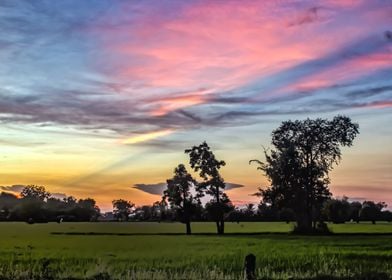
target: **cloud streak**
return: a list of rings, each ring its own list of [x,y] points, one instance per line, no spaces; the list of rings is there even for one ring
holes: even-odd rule
[[[10,186],[0,186],[0,190],[3,191],[7,192],[20,193],[23,189],[26,186],[24,185],[12,185]]]
[[[134,188],[144,192],[147,193],[154,195],[162,195],[167,185],[166,184],[166,183],[161,182],[163,183],[147,184],[136,184],[132,187]],[[226,187],[225,189],[226,191],[238,188],[240,188],[244,187],[244,185],[233,183],[226,183]]]

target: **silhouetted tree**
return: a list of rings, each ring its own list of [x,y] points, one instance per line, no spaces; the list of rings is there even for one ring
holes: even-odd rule
[[[47,192],[44,186],[31,185],[27,185],[29,186],[24,187],[21,192],[20,194],[22,198],[32,198],[44,201],[45,200],[50,197],[51,193]]]
[[[352,123],[349,117],[337,116],[331,121],[319,118],[314,120],[308,119],[301,121],[284,121],[279,128],[272,132],[272,143],[275,149],[269,152],[264,150],[265,162],[258,160],[250,160],[259,164],[258,169],[262,170],[271,182],[271,186],[265,190],[259,189],[264,201],[279,209],[286,207],[292,209],[296,214],[296,232],[310,232],[316,229],[317,222],[321,217],[321,209],[323,204],[331,195],[328,186],[330,180],[328,175],[334,164],[338,163],[341,158],[340,146],[351,146],[358,132],[358,124]]]
[[[175,209],[180,221],[186,225],[186,234],[191,235],[191,225],[190,225],[192,216],[196,213],[197,204],[201,203],[199,199],[192,194],[191,191],[195,186],[196,182],[188,172],[183,164],[179,164],[175,169],[173,178],[167,180],[167,188],[164,192],[162,199],[164,201],[168,201],[172,209]]]
[[[342,199],[331,199],[327,201],[326,202],[323,208],[323,211],[327,219],[332,222],[337,224],[338,223],[344,223],[349,219],[350,213],[350,204],[347,197],[343,197]]]
[[[30,223],[39,222],[47,222],[46,212],[44,207],[45,203],[44,201],[33,197],[25,197],[21,198],[14,208],[12,210],[10,214],[10,219],[12,220],[25,221]]]
[[[54,221],[95,221],[99,215],[99,209],[96,205],[95,200],[91,199],[80,199],[78,202],[74,197],[70,196],[60,199],[54,197],[42,186],[29,185],[23,188],[19,197],[9,193],[0,193],[0,220],[19,221],[26,221],[30,223]]]
[[[254,215],[254,209],[255,205],[253,203],[249,203],[245,205],[245,211],[244,211],[246,215],[250,217]]]
[[[66,204],[67,208],[71,208],[75,206],[77,203],[77,199],[75,197],[71,196],[66,196],[68,197],[63,198],[63,202]]]
[[[362,204],[361,203],[357,201],[354,201],[350,203],[350,210],[349,219],[355,221],[357,223],[359,223],[360,217],[360,213],[362,206]]]
[[[12,210],[10,217],[15,220],[28,221],[29,223],[40,222],[48,222],[47,212],[45,208],[46,204],[46,200],[50,197],[50,193],[46,190],[44,186],[28,185],[21,190],[20,196],[21,198],[19,202]]]
[[[157,201],[153,203],[151,210],[151,217],[153,220],[160,221],[162,220],[162,216],[164,216],[165,215],[164,210],[162,214],[162,201]]]
[[[121,199],[117,199],[112,201],[113,209],[114,216],[122,221],[127,221],[132,209],[135,205],[135,204],[129,201]]]
[[[278,209],[273,206],[273,205],[262,202],[258,205],[257,212],[258,216],[259,215],[262,221],[277,221],[279,216]]]
[[[44,205],[43,209],[45,210],[47,220],[50,221],[58,220],[59,215],[60,216],[65,215],[66,211],[66,206],[65,202],[57,198],[51,197],[49,197]]]
[[[206,209],[211,217],[216,223],[218,234],[224,234],[224,220],[225,214],[229,213],[234,208],[228,196],[224,193],[225,185],[224,179],[220,176],[219,169],[223,166],[225,166],[225,162],[217,160],[215,156],[206,142],[204,142],[198,146],[194,146],[190,149],[185,150],[185,153],[189,154],[191,167],[193,168],[195,172],[199,172],[200,177],[205,181],[198,183],[197,188],[200,195],[207,194],[212,196],[212,198],[206,205]]]
[[[244,213],[242,212],[240,208],[236,207],[228,214],[227,220],[233,222],[235,222],[240,223],[238,222],[243,221],[244,217],[243,218]]]
[[[10,212],[15,206],[18,202],[18,198],[16,195],[9,193],[5,192],[1,192],[0,197],[0,220],[5,220],[9,219]]]
[[[372,201],[364,201],[362,205],[362,208],[360,212],[360,216],[361,220],[370,221],[375,225],[376,221],[381,219],[381,213],[382,209],[386,207],[387,205],[383,202],[376,203]]]
[[[95,200],[91,198],[86,198],[88,199],[79,199],[77,203],[73,209],[69,212],[73,215],[79,220],[77,221],[96,221],[100,214],[100,210],[98,206],[97,207],[96,202]]]
[[[384,211],[382,211],[381,214],[381,219],[388,222],[392,222],[392,212],[388,210]]]

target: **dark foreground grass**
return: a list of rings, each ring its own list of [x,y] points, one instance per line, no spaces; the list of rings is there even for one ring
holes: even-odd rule
[[[7,279],[237,279],[241,278],[244,257],[250,252],[257,256],[257,279],[390,279],[392,275],[392,224],[359,224],[335,225],[331,228],[339,235],[325,236],[295,236],[287,234],[292,226],[282,223],[257,223],[227,224],[227,236],[214,236],[215,226],[211,223],[198,223],[193,225],[195,236],[178,235],[185,230],[182,224],[134,223],[80,223],[48,224],[0,223],[0,278]]]

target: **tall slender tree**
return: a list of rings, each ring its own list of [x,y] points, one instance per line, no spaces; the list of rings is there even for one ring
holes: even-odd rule
[[[190,160],[190,164],[194,171],[198,172],[203,181],[199,183],[197,187],[198,193],[202,196],[205,194],[212,196],[212,199],[206,204],[206,208],[210,216],[216,223],[218,235],[224,233],[224,216],[234,208],[230,200],[224,191],[225,187],[225,182],[219,172],[220,168],[226,165],[224,161],[217,160],[215,156],[206,142],[204,142],[197,146],[193,146],[192,148],[185,150],[185,153],[189,154]]]
[[[186,234],[191,235],[191,219],[200,201],[198,197],[192,193],[192,189],[195,186],[196,182],[188,172],[183,164],[179,164],[175,169],[173,178],[167,180],[167,188],[168,189],[164,190],[163,201],[168,201],[172,209],[175,209],[180,221],[186,225]]]

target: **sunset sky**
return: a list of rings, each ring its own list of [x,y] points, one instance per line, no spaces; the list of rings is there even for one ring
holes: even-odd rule
[[[139,205],[152,203],[161,197],[157,194],[178,163],[189,163],[184,150],[206,140],[218,158],[227,162],[221,173],[232,189],[227,193],[236,204],[259,201],[251,195],[259,186],[267,187],[267,179],[247,161],[255,158],[262,159],[262,146],[270,147],[271,133],[282,121],[317,117],[330,118],[339,114],[347,115],[360,125],[360,133],[351,148],[344,148],[342,161],[331,174],[331,190],[335,196],[345,195],[358,200],[370,199],[392,203],[392,0],[327,0],[225,1],[141,0],[125,1],[91,0],[44,1],[0,0],[0,191],[18,191],[25,184],[43,185],[60,197],[65,194],[80,198],[94,197],[103,210],[110,210],[112,199],[122,198],[130,200]]]

